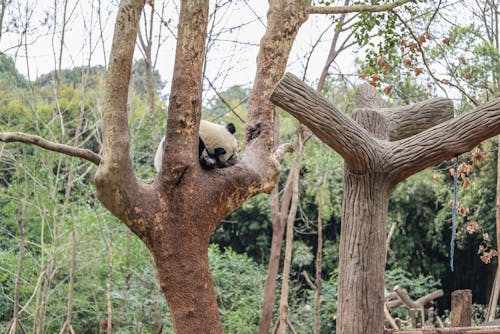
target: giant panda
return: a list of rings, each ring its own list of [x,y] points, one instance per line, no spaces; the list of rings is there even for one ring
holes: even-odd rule
[[[232,123],[227,124],[227,126],[220,125],[201,119],[199,131],[199,161],[203,169],[223,168],[233,165],[237,162],[237,155],[238,145],[237,140],[234,136],[236,129]],[[163,137],[156,151],[154,159],[154,165],[157,172],[159,172],[163,158],[165,137]]]

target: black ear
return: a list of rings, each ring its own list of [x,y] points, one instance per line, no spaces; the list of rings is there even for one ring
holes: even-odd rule
[[[224,148],[220,147],[214,149],[214,155],[217,157],[221,155],[222,155],[226,154],[226,150]]]
[[[236,129],[233,123],[228,123],[226,127],[227,130],[232,134],[234,134],[236,130]]]

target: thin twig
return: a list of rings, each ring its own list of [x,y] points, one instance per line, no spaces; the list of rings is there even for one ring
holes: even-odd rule
[[[405,27],[407,29],[418,46],[418,50],[422,56],[423,62],[429,74],[443,90],[444,90],[439,83],[444,82],[435,76],[429,65],[429,62],[426,55],[422,45],[413,30],[401,16],[397,12],[393,11],[392,12]],[[468,94],[463,87],[448,80],[447,85],[454,87],[457,89],[465,96],[476,106],[478,106],[477,100]]]

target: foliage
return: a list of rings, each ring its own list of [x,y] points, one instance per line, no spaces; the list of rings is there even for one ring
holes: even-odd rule
[[[12,87],[26,89],[28,88],[28,82],[20,72],[16,69],[14,61],[8,56],[4,54],[0,54],[0,86],[3,90],[9,88],[7,87]]]
[[[392,291],[397,286],[408,291],[409,297],[413,300],[415,300],[441,288],[441,283],[432,276],[418,275],[414,275],[400,268],[393,269],[395,270],[386,271],[385,278],[385,286],[388,291]],[[408,321],[411,319],[407,308],[402,305],[391,310],[391,315],[400,319]]]
[[[262,302],[266,271],[264,267],[257,264],[246,255],[238,254],[228,248],[222,252],[213,244],[209,249],[209,256],[211,269],[223,323],[226,332],[231,333],[253,333],[257,332],[258,324],[260,313],[260,306]]]

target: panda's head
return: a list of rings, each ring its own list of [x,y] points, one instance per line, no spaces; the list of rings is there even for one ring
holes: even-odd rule
[[[225,127],[211,122],[202,120],[200,123],[199,136],[199,157],[201,166],[206,169],[221,168],[233,165],[237,162],[237,155],[238,145],[237,140],[234,136],[235,130],[234,124],[230,123]]]
[[[232,135],[235,133],[235,126],[230,122],[226,127],[210,122],[201,120],[199,134],[199,159],[201,166],[205,169],[221,168],[233,165],[237,162],[237,154],[238,146],[236,138]],[[154,159],[154,163],[155,169],[159,172],[162,164],[164,151],[165,137],[163,137],[157,149]]]

